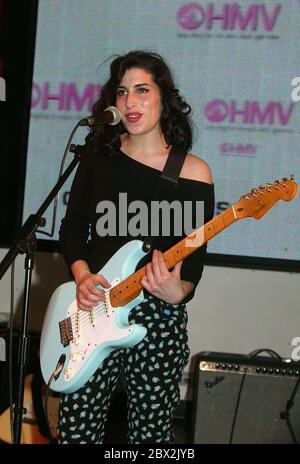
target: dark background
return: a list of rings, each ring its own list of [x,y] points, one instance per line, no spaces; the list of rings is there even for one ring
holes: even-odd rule
[[[6,82],[6,102],[0,101],[0,150],[1,156],[0,179],[0,247],[9,245],[21,223],[22,204],[26,163],[27,138],[30,109],[32,75],[37,11],[37,0],[18,1],[14,0],[3,0],[2,5],[2,23],[0,43],[0,55],[3,61],[3,76]]]

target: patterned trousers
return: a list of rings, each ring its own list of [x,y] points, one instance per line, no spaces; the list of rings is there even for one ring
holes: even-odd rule
[[[142,303],[130,311],[129,321],[143,325],[148,330],[144,339],[134,347],[117,350],[110,354],[91,378],[81,389],[74,393],[60,396],[58,434],[58,443],[103,443],[105,428],[112,392],[116,386],[121,371],[123,371],[127,393],[128,442],[136,444],[143,443],[172,443],[174,438],[172,427],[173,414],[180,401],[180,394],[179,385],[183,370],[188,361],[190,351],[188,346],[186,309],[184,304],[170,305],[149,295]]]

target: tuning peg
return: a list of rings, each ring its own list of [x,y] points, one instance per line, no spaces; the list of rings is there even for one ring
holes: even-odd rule
[[[258,190],[255,188],[254,188],[250,191],[253,193],[254,193]]]
[[[259,188],[260,189],[264,189],[266,187],[264,185],[260,185]]]
[[[284,181],[286,181],[289,180],[285,177],[281,179]]]
[[[279,180],[275,180],[275,184],[278,184],[279,182]]]
[[[295,179],[294,175],[291,175],[291,180],[294,180]]]

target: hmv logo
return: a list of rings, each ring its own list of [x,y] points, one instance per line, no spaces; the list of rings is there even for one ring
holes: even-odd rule
[[[42,110],[48,110],[52,107],[58,111],[82,111],[91,112],[94,103],[101,91],[101,86],[96,84],[89,83],[80,91],[78,88],[76,83],[68,83],[62,82],[58,84],[50,84],[50,82],[45,82],[40,84],[34,83],[32,90],[32,95],[31,108],[38,108]]]
[[[225,3],[221,4],[216,2],[205,5],[195,2],[185,4],[177,11],[177,20],[178,24],[182,29],[189,30],[195,30],[201,28],[207,30],[211,30],[214,28],[218,28],[222,30],[231,31],[236,30],[243,31],[248,30],[255,31],[259,30],[272,31],[275,26],[281,10],[281,4],[277,4],[270,7],[263,3],[259,2],[253,3],[249,5],[243,5],[243,2],[237,3]]]
[[[287,125],[293,112],[294,103],[291,103],[285,108],[281,102],[275,101],[271,101],[264,104],[257,101],[250,101],[248,100],[242,103],[238,103],[236,100],[226,101],[218,99],[214,99],[207,103],[204,108],[204,114],[207,120],[213,123],[227,122],[228,123],[256,124],[263,125],[273,125],[277,124],[282,125]]]

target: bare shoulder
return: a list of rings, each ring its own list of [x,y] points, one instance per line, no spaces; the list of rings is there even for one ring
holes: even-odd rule
[[[212,176],[211,171],[208,164],[203,160],[197,156],[193,155],[192,153],[188,153],[185,160],[181,173],[181,177],[193,180],[205,182],[212,185]]]

